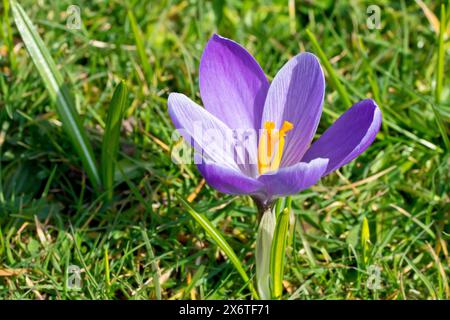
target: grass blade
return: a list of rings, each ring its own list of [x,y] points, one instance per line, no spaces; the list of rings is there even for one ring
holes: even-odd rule
[[[105,246],[104,253],[104,261],[105,275],[105,279],[107,290],[109,291],[111,285],[110,276],[109,256],[107,246],[106,248]]]
[[[270,266],[272,282],[272,299],[281,299],[283,288],[282,282],[283,280],[285,260],[287,239],[287,235],[289,227],[289,220],[290,210],[286,207],[280,214],[277,220],[275,229],[274,236],[272,243],[271,254],[271,259]]]
[[[183,299],[188,299],[186,298],[190,295],[191,300],[195,300],[195,292],[194,290],[197,285],[202,279],[203,274],[205,269],[205,265],[200,265],[199,269],[196,271],[189,284],[185,290],[183,297]]]
[[[3,24],[4,25],[0,24],[0,35],[6,45],[8,49],[8,56],[10,65],[13,70],[17,69],[16,68],[16,57],[13,50],[14,44],[12,30],[10,23],[9,16],[9,12],[10,6],[8,0],[3,0]]]
[[[446,127],[443,122],[440,114],[436,106],[440,104],[444,78],[445,47],[444,49],[445,43],[444,44],[445,25],[446,17],[445,10],[445,6],[443,3],[441,6],[441,19],[439,32],[438,39],[438,56],[436,70],[436,80],[435,97],[435,101],[436,105],[431,105],[436,119],[437,124],[445,145],[448,151],[450,151],[450,142],[446,131]]]
[[[153,273],[154,273],[153,278],[153,282],[155,290],[156,299],[161,301],[162,297],[161,288],[160,278],[161,276],[157,261],[156,261],[151,243],[146,231],[145,231],[143,227],[141,227],[141,232],[144,239],[145,244],[149,258],[151,262]]]
[[[361,231],[361,242],[363,257],[363,261],[365,265],[368,261],[368,254],[370,246],[370,232],[369,225],[368,221],[366,217],[364,217],[362,222]]]
[[[428,289],[430,296],[433,300],[436,300],[437,298],[436,292],[434,287],[432,283],[430,281],[417,267],[414,263],[405,256],[404,255],[404,259],[413,270],[418,277],[424,284],[427,289]]]
[[[321,48],[317,40],[313,34],[307,28],[306,32],[311,42],[319,57],[329,76],[331,82],[333,86],[338,92],[340,96],[346,105],[347,108],[351,106],[352,104],[347,91],[339,79],[324,52]]]
[[[232,248],[218,230],[214,226],[206,217],[206,216],[198,213],[183,199],[180,196],[176,195],[179,200],[186,209],[191,216],[200,224],[205,231],[216,243],[224,252],[230,260],[242,278],[249,286],[250,290],[255,298],[258,298],[258,295],[255,290],[252,283],[246,273],[239,259]]]
[[[141,64],[146,77],[147,84],[150,85],[151,68],[145,49],[142,32],[137,23],[134,15],[132,11],[130,9],[128,12],[128,19],[129,17],[131,27],[134,35],[136,46]]]
[[[81,124],[81,120],[76,110],[73,98],[64,83],[63,79],[43,42],[29,18],[21,6],[16,1],[11,0],[12,10],[15,22],[20,33],[26,48],[30,55],[48,91],[51,98],[56,106],[56,110],[63,124],[63,126],[78,154],[94,188],[98,190],[101,184],[100,178],[93,154],[92,147],[89,142],[86,134]]]
[[[127,100],[127,88],[125,82],[121,81],[115,90],[109,107],[104,136],[102,141],[101,160],[101,167],[100,167],[103,185],[106,190],[108,202],[112,200],[113,196],[114,173],[119,147],[120,130],[123,116]]]
[[[435,98],[436,104],[440,103],[443,85],[444,75],[444,66],[445,50],[444,45],[445,23],[446,18],[445,13],[445,6],[443,3],[441,6],[441,20],[438,38],[438,56],[436,70],[436,79]]]

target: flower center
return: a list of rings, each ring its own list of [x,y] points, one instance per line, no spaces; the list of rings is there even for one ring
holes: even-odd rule
[[[264,122],[264,128],[260,138],[258,149],[258,166],[259,174],[264,174],[268,172],[277,170],[279,167],[281,162],[284,146],[286,133],[293,129],[293,124],[285,120],[280,130],[275,130],[275,123],[271,121]]]

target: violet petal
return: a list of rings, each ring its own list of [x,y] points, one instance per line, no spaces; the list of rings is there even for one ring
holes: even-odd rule
[[[329,158],[328,168],[323,175],[326,175],[351,161],[368,148],[374,140],[380,128],[382,117],[380,109],[372,99],[365,99],[355,104],[343,114],[340,118],[336,120],[332,126],[325,131],[317,141],[315,141],[306,153],[302,161],[309,161],[316,158]]]
[[[269,83],[263,71],[255,59],[244,48],[234,41],[221,37],[217,35],[213,35],[207,44],[202,56],[199,69],[199,81],[201,97],[204,105],[207,110],[233,129],[252,129],[259,130],[260,122],[265,99],[269,85]]]
[[[290,166],[300,161],[315,134],[321,115],[324,96],[325,85],[323,71],[317,58],[312,53],[301,53],[290,60],[282,67],[275,77],[269,89],[263,113],[262,122],[261,127],[267,121],[274,121],[277,129],[281,128],[284,121],[290,121],[294,126],[293,130],[287,132],[285,147],[281,167],[285,167]]]
[[[317,183],[327,168],[328,159],[317,158],[309,162],[300,162],[292,166],[279,169],[279,170],[272,174],[261,175],[258,179],[258,181],[263,182],[266,186],[267,197],[270,198],[297,194],[301,191],[306,189]]]
[[[236,195],[251,194],[255,194],[259,192],[264,188],[264,184],[253,178],[247,176],[239,171],[213,163],[202,163],[197,166],[200,172],[210,186],[223,193]]]
[[[233,156],[233,141],[230,135],[233,132],[222,121],[194,102],[184,95],[177,93],[170,93],[168,100],[169,114],[175,126],[180,134],[186,140],[199,152],[206,158],[217,163],[236,169],[238,168]]]

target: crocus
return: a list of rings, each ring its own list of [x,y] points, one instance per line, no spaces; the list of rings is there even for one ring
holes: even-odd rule
[[[321,178],[353,160],[373,143],[381,123],[381,111],[373,100],[365,99],[355,104],[350,108],[311,145],[321,117],[325,90],[324,74],[317,57],[310,53],[300,53],[288,61],[279,71],[270,84],[259,64],[252,55],[236,42],[214,34],[206,45],[200,62],[199,75],[200,93],[205,109],[182,94],[170,93],[168,100],[169,113],[175,126],[202,156],[198,169],[209,185],[221,192],[228,194],[252,196],[260,207],[268,208],[276,198],[295,194],[314,185]],[[254,137],[246,140],[244,155],[248,161],[242,161],[242,156],[236,154],[236,150],[243,146],[232,132],[255,131]],[[205,137],[204,130],[213,130],[223,138],[213,140]]]

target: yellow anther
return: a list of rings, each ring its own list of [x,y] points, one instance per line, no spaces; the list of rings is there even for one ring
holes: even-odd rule
[[[278,169],[280,165],[282,157],[285,141],[285,137],[287,132],[293,129],[293,124],[287,121],[284,122],[280,130],[275,131],[275,125],[273,121],[268,121],[264,123],[264,131],[261,135],[258,148],[258,165],[259,173],[262,174],[266,173],[270,171],[274,171]],[[276,148],[274,147],[278,144]]]
[[[275,123],[271,121],[268,121],[264,123],[264,128],[269,131],[270,129],[270,131],[274,129],[275,129]]]
[[[273,150],[272,145],[273,139],[272,132],[275,128],[275,123],[271,121],[268,121],[264,123],[264,129],[265,127],[267,137],[266,138],[267,152],[266,150],[267,156],[267,158],[270,158],[272,155]]]
[[[281,129],[280,130],[280,134],[286,135],[284,134],[287,134],[285,133],[293,129],[293,127],[294,127],[292,123],[288,121],[284,121],[284,122]]]

